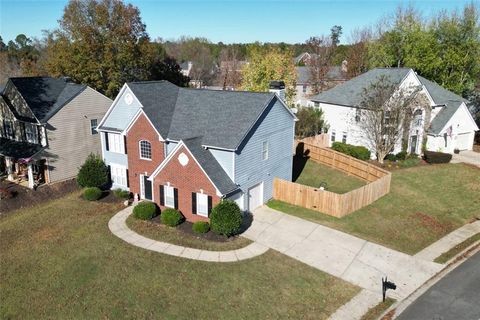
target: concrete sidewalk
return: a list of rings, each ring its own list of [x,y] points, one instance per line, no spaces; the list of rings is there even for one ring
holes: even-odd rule
[[[264,206],[254,211],[254,217],[251,227],[242,235],[248,238],[270,248],[274,249],[311,266],[345,280],[371,292],[376,292],[381,298],[381,279],[386,276],[397,285],[397,291],[389,291],[389,296],[399,300],[405,298],[441,269],[442,265],[417,258],[318,224],[279,212]]]

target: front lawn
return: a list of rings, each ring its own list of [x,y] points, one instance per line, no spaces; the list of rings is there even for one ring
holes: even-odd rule
[[[360,290],[356,287],[272,250],[261,256],[248,260],[232,263],[210,263],[169,256],[137,248],[112,235],[108,228],[108,221],[122,206],[113,203],[89,202],[80,199],[80,193],[76,192],[62,198],[28,209],[23,209],[0,216],[0,318],[29,319],[33,318],[68,319],[115,319],[119,318],[138,319],[266,319],[289,318],[324,319],[349,300]]]
[[[342,194],[358,188],[366,184],[367,183],[355,177],[346,174],[322,164],[316,162],[312,160],[308,160],[305,165],[305,166],[298,177],[295,182],[304,185],[310,186],[318,189],[322,183],[326,183],[326,190],[336,193]]]
[[[271,201],[268,205],[275,209],[332,227],[410,254],[416,253],[450,232],[475,219],[480,219],[480,170],[474,167],[462,164],[447,164],[445,165],[429,165],[393,171],[392,176],[391,192],[374,203],[340,219],[316,212],[277,201]]]

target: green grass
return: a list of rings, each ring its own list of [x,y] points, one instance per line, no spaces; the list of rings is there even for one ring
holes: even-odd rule
[[[366,184],[366,182],[352,176],[347,175],[339,171],[311,160],[308,160],[300,175],[295,182],[301,184],[313,187],[318,188],[323,181],[327,184],[327,190],[336,193],[345,193],[358,188]]]
[[[392,305],[396,302],[396,300],[391,298],[386,298],[384,302],[381,302],[374,307],[369,309],[367,313],[362,316],[361,320],[377,320],[380,315],[384,312]]]
[[[108,229],[108,220],[120,209],[120,205],[81,200],[78,192],[33,208],[25,209],[0,216],[0,319],[115,319],[119,318],[136,319],[269,319],[286,318],[325,319],[339,307],[348,301],[360,290],[356,287],[272,250],[256,258],[234,263],[211,263],[179,258],[137,248],[114,236]]]
[[[127,225],[133,230],[140,234],[149,238],[174,244],[193,248],[216,251],[235,250],[249,245],[253,241],[242,237],[233,237],[224,242],[217,242],[210,240],[203,239],[199,236],[191,235],[193,234],[187,234],[175,228],[169,227],[148,221],[144,221],[136,219],[131,215],[127,220]]]
[[[465,240],[448,251],[442,254],[434,260],[434,262],[441,263],[443,263],[442,264],[447,262],[458,254],[477,242],[480,241],[480,233],[478,233],[474,235]]]
[[[480,170],[471,166],[460,164],[446,164],[444,165],[433,165],[416,167],[394,171],[392,177],[391,192],[374,203],[340,219],[316,212],[277,201],[272,201],[267,204],[272,208],[338,229],[409,254],[414,254],[452,231],[480,216]]]

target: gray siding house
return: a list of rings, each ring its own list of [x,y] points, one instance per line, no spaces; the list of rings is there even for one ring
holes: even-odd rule
[[[263,93],[180,88],[166,81],[126,83],[97,128],[101,132],[104,161],[114,169],[112,173],[113,186],[129,190],[141,198],[153,200],[163,206],[164,189],[177,183],[179,200],[174,201],[185,208],[182,212],[189,220],[192,204],[189,195],[199,190],[182,190],[182,182],[191,178],[192,186],[203,178],[184,176],[192,163],[185,160],[185,155],[192,156],[217,191],[212,195],[214,199],[228,198],[236,201],[242,210],[252,210],[268,201],[272,197],[274,177],[291,180],[293,155],[295,116],[275,93]],[[158,137],[150,141],[152,153],[147,162],[139,152],[144,152],[143,145],[150,135],[145,125],[145,117]],[[168,181],[161,181],[177,158],[186,171],[177,170]],[[115,178],[115,175],[128,177],[126,179]],[[209,189],[205,186],[200,189],[202,193]],[[115,152],[110,151],[113,142]]]
[[[0,93],[0,155],[9,180],[25,183],[30,187],[44,183],[51,183],[72,178],[78,173],[78,169],[90,153],[101,154],[101,145],[96,128],[98,124],[111,104],[111,100],[88,86],[73,83],[67,78],[33,77],[22,77],[20,78],[10,78]]]

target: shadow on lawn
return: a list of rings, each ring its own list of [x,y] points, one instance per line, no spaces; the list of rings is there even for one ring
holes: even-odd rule
[[[303,142],[299,142],[296,148],[295,154],[293,158],[293,164],[292,181],[295,182],[298,178],[302,172],[307,162],[310,157],[309,156],[310,150],[305,150],[305,147]]]

